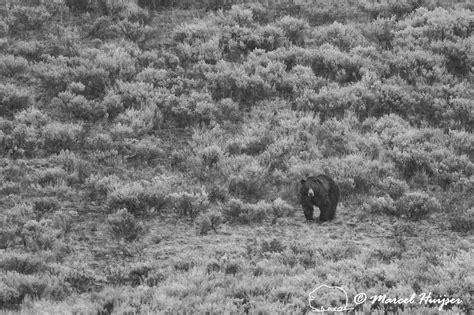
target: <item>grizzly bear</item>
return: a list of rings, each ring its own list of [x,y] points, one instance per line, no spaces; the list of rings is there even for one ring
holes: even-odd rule
[[[319,218],[321,222],[333,220],[335,216],[338,200],[339,202],[340,192],[339,188],[332,178],[324,174],[320,174],[313,176],[309,176],[305,179],[301,179],[300,200],[305,216],[308,221],[313,221],[314,205],[320,208],[320,216]]]

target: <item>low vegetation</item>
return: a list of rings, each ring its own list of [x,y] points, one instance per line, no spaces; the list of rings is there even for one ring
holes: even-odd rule
[[[473,312],[474,174],[473,5],[468,1],[316,1],[320,4],[245,4],[228,7],[213,3],[173,7],[165,1],[120,2],[63,1],[35,3],[9,2],[1,12],[0,33],[0,306],[3,310],[45,313],[256,313],[309,313],[308,293],[320,284],[345,287],[350,297],[361,292],[401,297],[424,293],[462,299],[463,304],[446,306],[445,311]],[[342,191],[335,221],[325,223],[305,223],[298,195],[300,179],[321,172],[333,178]],[[437,304],[407,306],[415,313],[437,311]],[[366,302],[359,310],[398,311]]]

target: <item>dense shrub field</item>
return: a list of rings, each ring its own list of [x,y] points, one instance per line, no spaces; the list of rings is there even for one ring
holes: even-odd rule
[[[0,309],[51,314],[68,313],[126,314],[145,313],[309,313],[308,293],[320,284],[344,287],[351,298],[359,292],[400,297],[431,292],[433,297],[462,298],[462,304],[445,306],[444,310],[471,313],[474,309],[474,87],[474,13],[470,1],[317,1],[313,4],[251,4],[220,6],[213,2],[206,8],[156,8],[153,0],[127,4],[98,1],[94,10],[88,1],[65,1],[28,4],[17,1],[1,11],[0,31]],[[334,178],[342,193],[335,222],[306,223],[297,197],[301,178],[313,173],[324,173]],[[399,312],[403,306],[366,303],[357,307],[358,311]],[[438,311],[437,304],[412,304],[403,310],[418,314]]]

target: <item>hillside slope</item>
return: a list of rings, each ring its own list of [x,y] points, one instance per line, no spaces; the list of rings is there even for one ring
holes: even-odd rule
[[[86,2],[12,2],[2,10],[0,49],[0,309],[36,313],[233,313],[309,313],[308,294],[321,284],[345,288],[349,297],[349,306],[368,313],[403,312],[420,314],[440,311],[438,302],[402,305],[378,302],[355,305],[353,299],[357,293],[403,298],[430,292],[433,299],[447,297],[463,301],[444,306],[443,310],[469,313],[473,311],[474,143],[474,99],[473,78],[474,16],[470,2],[424,1],[346,2],[319,1],[317,5],[307,3],[274,5],[248,4],[223,8],[142,8],[133,3],[103,2],[99,11]],[[313,173],[324,173],[334,178],[342,193],[334,222],[305,222],[298,196],[301,178]]]

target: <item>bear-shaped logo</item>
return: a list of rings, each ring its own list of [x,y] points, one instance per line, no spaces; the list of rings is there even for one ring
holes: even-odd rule
[[[320,285],[313,290],[309,293],[309,305],[311,309],[317,312],[341,312],[351,310],[348,306],[348,296],[345,290],[341,287],[324,285]]]

